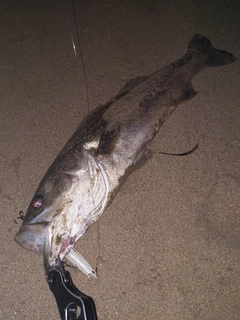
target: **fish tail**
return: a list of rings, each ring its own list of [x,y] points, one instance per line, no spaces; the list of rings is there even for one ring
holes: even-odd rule
[[[229,64],[237,60],[237,58],[235,57],[230,53],[226,51],[221,50],[214,48],[209,40],[205,37],[199,34],[195,34],[189,43],[188,49],[188,53],[197,53],[203,55],[204,64],[207,66],[220,66],[224,65]]]

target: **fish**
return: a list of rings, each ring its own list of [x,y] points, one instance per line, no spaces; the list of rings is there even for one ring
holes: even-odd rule
[[[145,164],[153,155],[148,146],[165,121],[179,104],[196,96],[197,92],[193,88],[191,80],[197,73],[207,68],[229,64],[237,60],[231,53],[214,48],[209,40],[204,36],[197,34],[190,40],[187,51],[183,57],[149,75],[137,77],[128,81],[118,94],[104,104],[98,106],[83,119],[69,140],[60,152],[42,179],[31,201],[23,221],[23,223],[15,237],[15,241],[24,248],[43,256],[45,268],[50,267],[54,268],[58,260],[67,259],[75,264],[89,276],[95,276],[95,272],[88,263],[74,247],[78,239],[85,233],[89,226],[99,218],[110,204],[130,174]]]

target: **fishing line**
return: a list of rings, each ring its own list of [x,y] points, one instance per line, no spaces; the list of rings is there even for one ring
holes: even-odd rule
[[[81,46],[79,30],[78,25],[76,11],[75,0],[72,0],[72,6],[74,22],[76,38],[76,44],[75,44],[73,35],[71,35],[71,37],[72,45],[75,57],[78,63],[78,67],[80,65],[78,56],[77,51],[79,51],[80,60],[83,73],[83,75],[85,83],[86,101],[87,105],[87,116],[89,117],[90,110],[89,109],[90,104],[89,103],[89,90],[86,72],[83,55],[82,46]],[[99,225],[98,220],[96,221],[97,227],[97,237],[98,251],[98,255],[96,263],[96,274],[98,271],[98,263],[100,255],[100,236]],[[86,126],[85,129],[87,132],[88,126],[88,122],[86,122]],[[80,72],[80,68],[78,68],[78,72]]]
[[[85,85],[86,98],[87,108],[87,114],[89,117],[89,93],[88,84],[85,66],[84,62],[82,49],[80,40],[80,36],[78,26],[76,12],[75,0],[72,0],[72,7],[73,13],[74,23],[76,38],[76,43],[75,45],[73,34],[71,37],[72,44],[75,57],[78,63],[78,67],[79,67],[80,63],[79,62],[79,56],[80,58],[81,66],[82,68]],[[78,72],[80,72],[80,68],[78,68],[77,67]],[[78,57],[77,51],[79,51],[79,55]],[[76,45],[77,43],[77,47]]]

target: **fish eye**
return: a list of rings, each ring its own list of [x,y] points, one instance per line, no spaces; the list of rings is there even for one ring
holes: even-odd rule
[[[43,204],[43,196],[39,195],[37,195],[33,200],[31,204],[32,207],[36,209],[39,209]]]

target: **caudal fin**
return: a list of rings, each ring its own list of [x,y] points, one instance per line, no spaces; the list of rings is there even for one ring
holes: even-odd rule
[[[195,34],[191,40],[190,40],[188,48],[188,52],[198,52],[198,53],[203,55],[203,57],[205,65],[212,66],[219,66],[229,64],[237,60],[232,54],[226,51],[220,50],[213,47],[212,46],[211,42],[205,37],[199,34]]]

